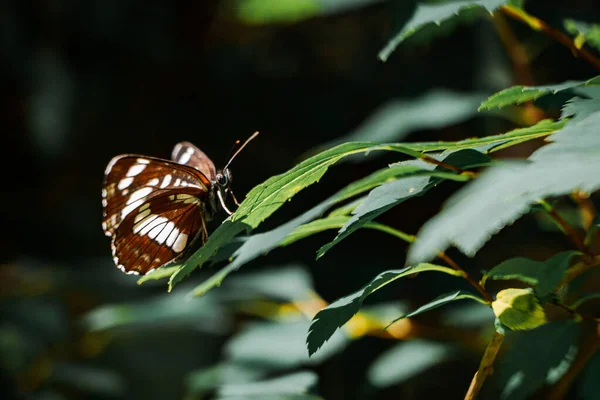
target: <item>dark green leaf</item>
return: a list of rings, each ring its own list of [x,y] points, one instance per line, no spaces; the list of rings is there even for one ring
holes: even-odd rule
[[[346,323],[352,316],[358,312],[363,302],[370,294],[384,286],[398,279],[418,272],[433,271],[441,272],[456,276],[461,276],[461,273],[451,268],[439,266],[431,264],[421,264],[413,267],[409,267],[399,270],[386,271],[378,275],[360,290],[352,294],[337,300],[317,313],[312,322],[308,336],[307,341],[309,355],[313,354],[333,335],[335,331]]]
[[[323,347],[314,357],[309,358],[305,345],[307,332],[311,322],[302,317],[300,321],[286,322],[260,322],[248,324],[226,344],[225,350],[228,360],[238,363],[268,366],[271,370],[293,368],[302,365],[317,365],[343,350],[350,341],[350,337],[342,330],[338,331]]]
[[[501,398],[505,399],[516,400],[526,399],[541,386],[545,383],[552,383],[558,380],[566,371],[572,362],[577,350],[577,341],[579,334],[579,324],[572,321],[560,321],[548,323],[532,331],[514,332],[507,336],[506,344],[508,349],[499,366],[499,375],[502,391]]]
[[[432,165],[421,163],[423,170],[416,174],[411,168],[416,164],[413,160],[390,167],[390,169],[399,168],[410,168],[406,178],[386,183],[372,190],[366,198],[353,212],[352,218],[342,227],[333,241],[323,246],[318,252],[318,257],[322,257],[327,251],[357,230],[369,223],[382,214],[412,197],[420,195],[445,179],[464,180],[466,176],[446,173],[440,168],[433,169]],[[468,168],[485,164],[490,161],[489,157],[475,150],[467,149],[452,153],[443,159],[444,162],[461,168]]]
[[[495,280],[506,280],[515,279],[534,286],[536,295],[540,298],[552,292],[560,282],[573,257],[582,253],[575,251],[567,251],[557,254],[547,260],[540,262],[520,257],[507,260],[496,266],[486,273],[482,279],[483,286],[488,279]]]
[[[475,7],[482,7],[491,13],[500,6],[506,3],[509,0],[477,0],[473,1],[457,1],[438,4],[419,4],[413,16],[396,36],[388,42],[384,49],[380,51],[379,57],[382,61],[386,61],[390,55],[401,42],[427,25],[434,24],[438,25],[445,20],[452,18],[464,10]]]
[[[600,375],[600,352],[596,352],[596,354],[592,358],[587,364],[582,374],[582,378],[580,388],[580,392],[583,400],[592,400],[597,399],[600,392],[600,381],[598,378]]]
[[[333,141],[318,147],[327,148],[345,142],[362,141],[385,142],[402,140],[412,132],[419,130],[432,129],[437,129],[464,121],[477,114],[477,105],[486,97],[481,94],[466,94],[441,90],[433,90],[415,99],[391,101],[377,110],[365,121],[352,132]]]
[[[217,392],[218,399],[225,399],[229,400],[240,399],[262,399],[266,400],[275,399],[313,399],[315,396],[305,397],[296,397],[304,394],[317,383],[318,377],[315,372],[302,371],[283,376],[262,381],[236,384],[226,384],[219,388]]]
[[[539,86],[515,86],[501,91],[491,96],[479,106],[479,110],[489,110],[495,108],[501,108],[508,105],[519,104],[528,101],[534,100],[543,96],[583,86],[600,85],[600,77],[596,77],[585,81],[567,81],[559,84]]]
[[[459,300],[468,299],[476,301],[482,304],[487,304],[486,301],[477,296],[465,291],[458,290],[456,291],[440,295],[430,302],[407,314],[401,316],[392,321],[388,326],[388,327],[399,320],[412,317],[432,310],[447,304],[451,302]]]
[[[418,339],[397,344],[378,357],[370,366],[367,373],[368,379],[371,384],[378,388],[384,388],[401,383],[425,371],[446,360],[456,353],[456,347],[448,344]]]
[[[444,251],[449,245],[454,244],[463,252],[470,256],[474,255],[488,239],[506,225],[511,223],[529,210],[530,206],[547,197],[568,194],[575,190],[591,193],[600,187],[600,176],[596,173],[600,168],[600,135],[597,135],[597,127],[600,123],[600,111],[577,123],[568,123],[564,129],[552,135],[553,143],[543,147],[532,154],[529,163],[520,163],[514,162],[488,168],[481,176],[455,194],[440,213],[425,224],[409,250],[408,263],[415,263],[433,259],[439,251]]]

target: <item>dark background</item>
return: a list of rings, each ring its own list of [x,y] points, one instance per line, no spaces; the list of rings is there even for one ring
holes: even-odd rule
[[[239,197],[270,176],[290,169],[308,150],[351,132],[380,106],[393,99],[411,99],[438,87],[466,93],[490,93],[519,82],[489,18],[485,17],[446,25],[436,34],[426,32],[402,45],[385,64],[377,59],[377,53],[412,14],[413,1],[370,2],[287,23],[249,25],[236,16],[236,1],[23,1],[4,2],[0,7],[2,55],[0,117],[4,158],[0,207],[3,228],[0,285],[3,318],[0,327],[3,391],[14,398],[182,398],[185,391],[184,378],[189,372],[215,363],[229,334],[214,334],[210,318],[158,326],[151,323],[119,333],[109,330],[91,333],[81,326],[80,317],[102,305],[145,300],[167,292],[163,284],[136,285],[134,277],[124,276],[112,264],[108,239],[102,234],[100,192],[104,168],[113,155],[135,153],[168,158],[175,142],[188,139],[206,152],[221,167],[233,143],[257,130],[262,134],[233,162],[234,189]],[[257,260],[245,270],[301,261],[311,271],[317,292],[328,302],[352,291],[382,270],[403,266],[405,246],[381,234],[357,232],[317,262],[313,253],[333,236],[320,235]],[[477,365],[477,354],[468,355],[404,386],[381,392],[364,388],[364,365],[391,343],[368,337],[315,369],[320,375],[319,393],[326,398],[424,398],[428,394],[460,399]],[[493,239],[473,261],[457,256],[473,272],[514,255],[543,256],[569,244],[553,232],[541,233],[532,220],[526,218]],[[560,45],[514,21],[508,21],[516,36],[540,52],[531,65],[536,85],[593,77],[596,71]],[[337,165],[316,185],[306,190],[275,214],[261,230],[288,220],[352,181],[397,160],[396,155]],[[414,234],[458,185],[449,184],[389,212],[380,220]],[[516,126],[503,117],[482,116],[443,129],[412,132],[406,141],[451,140],[503,132]],[[600,9],[594,0],[527,2],[531,13],[560,28],[562,16],[594,21]],[[385,296],[389,299],[409,299],[417,304],[436,295],[448,282],[433,283],[418,279],[399,285]],[[116,381],[116,392],[93,386],[104,379]],[[526,156],[532,149],[526,147],[504,156]],[[93,375],[94,371],[110,371],[109,375]],[[203,276],[194,274],[192,281],[199,283]]]

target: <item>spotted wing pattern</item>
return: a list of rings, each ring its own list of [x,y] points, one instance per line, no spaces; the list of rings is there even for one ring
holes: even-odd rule
[[[214,164],[210,158],[203,152],[190,142],[181,142],[176,144],[172,152],[172,160],[180,164],[188,165],[195,168],[204,174],[210,181],[214,182],[216,178],[216,169]]]
[[[205,221],[209,215],[207,208],[212,192],[211,183],[203,173],[192,167],[161,159],[134,155],[124,155],[113,158],[107,166],[102,194],[103,214],[102,226],[105,234],[112,238],[111,246],[115,263],[124,272],[142,275],[174,260],[193,242],[201,232],[205,239]]]

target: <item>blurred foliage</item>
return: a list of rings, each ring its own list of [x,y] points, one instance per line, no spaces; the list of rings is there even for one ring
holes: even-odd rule
[[[600,10],[596,1],[503,1],[245,0],[157,3],[126,0],[118,2],[9,2],[2,7],[2,126],[7,169],[0,211],[5,232],[0,278],[0,367],[3,398],[48,399],[205,399],[312,399],[463,398],[494,331],[507,335],[479,398],[544,398],[595,399],[599,393],[599,291],[597,214],[598,127],[597,28]],[[166,157],[177,140],[190,140],[213,156],[218,166],[235,140],[259,129],[262,135],[233,162],[235,192],[248,194],[234,217],[212,223],[210,240],[182,265],[167,266],[137,281],[115,269],[100,227],[100,186],[105,165],[114,154],[135,153]],[[436,257],[436,275],[414,265]],[[310,357],[306,345],[316,334],[322,347]],[[506,320],[506,310],[527,311]],[[489,305],[505,303],[496,315]],[[175,288],[167,294],[166,277]],[[581,237],[582,249],[570,239]]]

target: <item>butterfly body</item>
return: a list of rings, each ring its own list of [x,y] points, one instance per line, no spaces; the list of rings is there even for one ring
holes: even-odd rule
[[[231,174],[228,168],[217,171],[212,161],[200,150],[189,142],[180,142],[173,148],[172,160],[129,154],[114,157],[109,163],[105,171],[102,195],[103,215],[102,227],[105,235],[110,237],[113,259],[118,268],[129,274],[144,274],[179,259],[199,237],[203,244],[208,237],[206,225],[222,207],[230,213],[224,202],[230,190]]]

